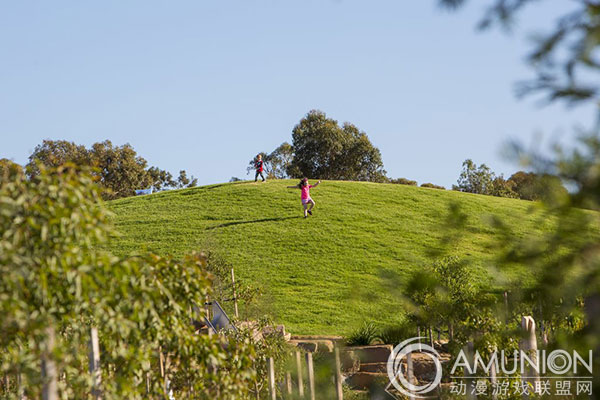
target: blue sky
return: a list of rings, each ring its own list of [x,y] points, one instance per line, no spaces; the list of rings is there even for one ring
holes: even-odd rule
[[[508,175],[519,167],[503,158],[502,147],[507,140],[518,138],[528,145],[551,140],[569,141],[575,126],[593,123],[591,108],[570,110],[558,105],[542,108],[533,99],[517,100],[514,95],[514,82],[532,76],[524,61],[528,34],[550,28],[553,19],[572,5],[570,1],[542,2],[524,13],[511,36],[497,31],[477,33],[474,28],[483,11],[483,1],[477,1],[455,14],[439,9],[434,0],[407,1],[321,0],[159,1],[143,0],[91,2],[87,1],[4,1],[0,6],[0,133],[2,137],[1,156],[24,164],[34,147],[45,138],[68,140],[87,145],[109,138],[115,144],[130,143],[150,164],[176,172],[181,168],[198,177],[201,184],[227,181],[231,176],[247,177],[245,170],[248,160],[259,151],[270,151],[284,141],[291,141],[291,128],[311,109],[320,109],[341,122],[350,121],[366,132],[374,144],[380,148],[388,175],[449,186],[456,182],[464,158],[487,163],[494,171]]]

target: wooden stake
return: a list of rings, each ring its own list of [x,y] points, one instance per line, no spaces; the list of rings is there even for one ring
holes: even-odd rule
[[[92,395],[95,400],[101,400],[101,393],[100,389],[101,381],[100,358],[99,342],[98,337],[98,331],[96,327],[91,327],[90,331],[89,352],[89,371],[92,377],[93,387],[92,391]]]
[[[162,351],[162,346],[159,346],[159,362],[162,386],[164,395],[168,397],[167,388],[168,390],[168,381],[166,377],[167,372],[166,365],[165,357]]]
[[[473,370],[474,364],[474,345],[472,341],[469,341],[463,349],[465,352],[470,369]],[[474,374],[468,373],[464,374],[470,378],[467,379],[466,398],[470,400],[477,398],[473,390],[475,386],[475,380],[470,377]]]
[[[335,356],[336,381],[336,388],[337,400],[343,400],[343,395],[342,382],[343,378],[341,372],[341,366],[339,350],[339,349],[336,343],[334,350]]]
[[[496,391],[497,381],[497,377],[496,364],[492,362],[490,370],[490,381],[492,389],[492,399],[495,400],[498,398]],[[497,350],[496,346],[494,346],[494,352],[498,351]]]
[[[236,292],[235,281],[234,270],[235,269],[231,268],[231,272],[232,286],[233,291],[234,309],[234,314],[236,318],[239,318],[238,307]]]
[[[292,394],[292,381],[291,374],[290,372],[286,372],[286,385],[287,393],[290,397]]]
[[[269,369],[269,386],[271,397],[272,400],[276,400],[275,376],[274,367],[274,361],[272,357],[269,357],[268,367]]]
[[[299,396],[302,397],[304,396],[304,389],[303,378],[302,369],[301,354],[300,352],[296,352],[296,353],[297,375]]]
[[[535,329],[536,327],[535,320],[530,316],[522,316],[522,322],[521,320],[522,329],[526,332],[523,340],[521,340],[520,347],[522,352],[531,358],[531,362],[534,366],[539,363],[537,356],[537,341]],[[539,373],[531,364],[528,368],[527,376],[529,377],[528,381],[534,389],[540,386],[535,382],[540,382]]]
[[[433,335],[431,326],[429,326],[428,329],[429,338],[431,347],[434,348],[434,346]]]
[[[164,356],[162,350],[162,346],[159,346],[159,351],[158,349],[159,355],[159,359],[160,375],[163,380],[165,375],[164,364]]]
[[[407,358],[407,379],[410,384],[414,385],[414,375],[413,368],[412,353],[407,353],[406,360]],[[408,398],[412,400],[416,398],[411,394]]]
[[[308,373],[308,378],[310,394],[310,398],[311,400],[315,400],[315,388],[314,375],[313,362],[312,353],[308,352],[306,354],[307,369]]]
[[[508,294],[506,290],[503,295],[504,299],[505,311],[505,322],[509,323],[508,322],[509,318],[509,309],[508,298]]]
[[[17,395],[19,400],[26,400],[26,398],[22,381],[22,375],[19,370],[17,377]]]
[[[42,355],[41,362],[41,374],[43,379],[42,398],[44,400],[58,400],[58,384],[57,379],[58,375],[56,365],[50,354],[54,348],[55,340],[55,334],[53,326],[49,325],[46,329],[46,348]]]

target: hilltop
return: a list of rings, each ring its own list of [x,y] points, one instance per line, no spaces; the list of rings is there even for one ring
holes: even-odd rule
[[[265,183],[243,182],[205,186],[117,200],[107,204],[115,214],[114,223],[120,236],[112,240],[109,248],[118,255],[144,250],[180,256],[193,250],[215,249],[235,266],[236,277],[262,289],[261,308],[294,334],[347,334],[364,321],[370,321],[382,326],[401,320],[404,313],[397,297],[401,286],[411,272],[433,262],[430,250],[439,248],[450,203],[457,203],[468,216],[467,235],[454,252],[476,261],[475,272],[487,286],[498,285],[491,268],[488,248],[494,232],[485,221],[490,214],[497,215],[522,233],[541,228],[535,214],[535,203],[518,200],[399,185],[358,182],[325,181],[311,192],[317,204],[313,218],[302,218],[299,190],[285,189],[297,181],[276,180]],[[513,277],[524,276],[520,271],[513,271]]]

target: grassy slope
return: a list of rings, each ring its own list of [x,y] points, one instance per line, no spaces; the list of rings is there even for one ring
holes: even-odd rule
[[[235,265],[237,277],[261,288],[264,293],[261,303],[266,311],[295,334],[346,334],[366,320],[382,325],[401,319],[403,313],[394,294],[410,272],[431,262],[426,254],[428,250],[438,247],[443,223],[450,203],[458,200],[469,217],[469,235],[457,251],[478,261],[477,274],[487,282],[494,276],[486,271],[487,247],[493,233],[484,220],[485,216],[494,213],[524,233],[530,229],[539,229],[538,220],[530,212],[534,205],[530,202],[399,185],[328,181],[311,191],[317,204],[314,217],[302,219],[299,190],[285,189],[296,181],[271,181],[264,184],[244,183],[214,185],[120,200],[109,203],[109,207],[116,213],[115,226],[122,236],[111,243],[111,250],[121,255],[146,249],[162,254],[181,255],[194,249],[201,250],[207,246],[215,247]]]

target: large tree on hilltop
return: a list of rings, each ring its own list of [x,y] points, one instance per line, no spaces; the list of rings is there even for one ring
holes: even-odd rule
[[[366,134],[350,123],[345,123],[341,128],[336,120],[327,117],[324,112],[317,110],[312,110],[295,126],[292,133],[294,157],[288,169],[288,173],[293,177],[300,177],[304,176],[314,178],[346,180],[377,181],[376,182],[385,180],[385,172],[380,151],[372,145]]]

